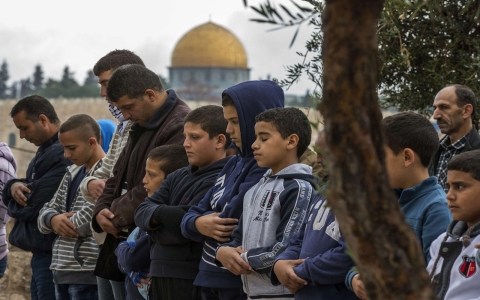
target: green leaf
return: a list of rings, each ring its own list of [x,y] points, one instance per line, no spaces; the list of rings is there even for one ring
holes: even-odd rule
[[[296,17],[284,6],[285,5],[279,4],[282,9],[293,19],[296,20]]]
[[[298,26],[293,37],[289,47],[290,48],[292,47],[295,41],[299,31],[300,27],[301,26]]]
[[[295,2],[294,0],[290,0],[297,8],[303,12],[312,12],[314,11],[310,8],[306,7],[302,7]]]

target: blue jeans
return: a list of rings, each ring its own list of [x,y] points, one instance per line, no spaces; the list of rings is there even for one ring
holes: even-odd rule
[[[8,255],[7,255],[2,259],[0,261],[0,277],[1,279],[4,275],[5,271],[7,267],[8,257]]]
[[[34,252],[32,256],[31,263],[32,272],[31,285],[31,300],[55,300],[55,288],[53,280],[53,276],[52,272],[49,267],[50,267],[52,259],[52,255],[47,253],[39,252]]]
[[[55,295],[57,300],[98,300],[98,292],[97,285],[87,284],[55,284]]]
[[[98,296],[99,300],[126,300],[125,282],[119,282],[113,281],[99,277],[97,277],[98,292]]]

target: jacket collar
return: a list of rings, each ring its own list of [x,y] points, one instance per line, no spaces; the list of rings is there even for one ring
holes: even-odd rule
[[[56,143],[58,143],[58,132],[56,132],[51,138],[40,146],[37,151],[38,152],[44,151],[46,149],[50,146]]]
[[[437,177],[433,176],[430,176],[430,177],[424,180],[417,185],[413,187],[405,189],[396,189],[395,192],[396,192],[398,197],[399,197],[398,202],[401,204],[405,204],[421,196],[426,193],[430,192],[431,190],[435,189],[438,182]]]
[[[166,91],[168,95],[167,99],[165,101],[161,107],[157,109],[151,118],[149,119],[145,125],[145,129],[150,130],[155,129],[160,127],[173,109],[176,104],[177,104],[178,98],[174,90],[171,89]],[[139,124],[133,123],[132,130],[140,126]]]
[[[472,125],[472,129],[467,135],[467,140],[465,146],[466,150],[480,149],[480,137],[478,132],[474,125],[473,127]]]
[[[464,236],[468,229],[469,229],[467,223],[462,221],[457,221],[453,220],[449,225],[447,229],[447,234],[451,237],[457,239]],[[470,237],[474,237],[480,234],[480,223],[474,224],[469,236]]]

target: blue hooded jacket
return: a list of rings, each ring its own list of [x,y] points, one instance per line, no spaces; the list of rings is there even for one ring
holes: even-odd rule
[[[354,300],[359,299],[352,291],[348,290],[344,283],[344,278],[354,264],[353,260],[348,256],[345,242],[336,219],[323,197],[317,195],[310,205],[308,217],[296,235],[292,237],[285,251],[278,256],[276,260],[289,260],[304,259],[304,262],[293,268],[294,271],[297,276],[307,281],[309,284],[301,288],[295,293],[295,299],[301,300],[322,299]],[[277,277],[272,268],[271,277],[272,284],[276,285],[280,284]]]
[[[101,133],[101,142],[102,140],[101,146],[105,153],[107,153],[108,152],[110,143],[117,127],[113,121],[109,119],[101,119],[96,121],[99,125]]]
[[[258,166],[254,158],[251,146],[255,140],[254,128],[255,124],[255,116],[266,110],[284,106],[284,92],[276,83],[266,80],[262,81],[247,81],[226,89],[223,93],[229,95],[234,102],[238,115],[241,134],[241,149],[237,148],[237,155],[230,159],[219,174],[214,186],[207,193],[197,206],[192,207],[183,218],[181,226],[182,233],[185,237],[200,242],[204,240],[202,258],[194,284],[198,286],[216,288],[242,288],[242,282],[240,277],[233,274],[226,269],[215,264],[215,249],[221,244],[212,238],[203,236],[195,227],[195,221],[198,217],[216,212],[222,212],[219,217],[224,218],[240,218],[243,208],[243,199],[246,192],[260,180],[267,170]]]

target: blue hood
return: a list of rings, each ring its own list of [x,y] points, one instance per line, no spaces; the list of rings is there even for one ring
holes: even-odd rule
[[[240,149],[242,158],[253,154],[251,146],[255,140],[254,125],[255,127],[255,116],[256,116],[266,110],[273,108],[284,107],[284,92],[275,82],[268,80],[260,80],[258,81],[249,81],[241,83],[226,89],[223,93],[229,95],[235,104],[239,120],[241,135],[242,150]]]
[[[109,149],[109,146],[114,134],[117,127],[113,121],[109,119],[101,119],[96,121],[99,125],[101,133],[102,142],[101,146],[105,153],[107,153]]]

